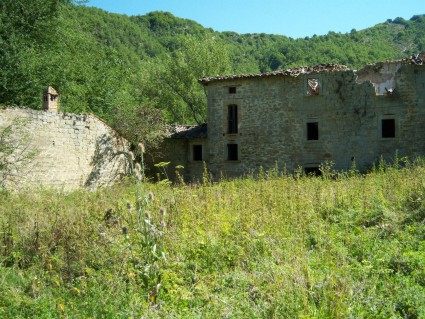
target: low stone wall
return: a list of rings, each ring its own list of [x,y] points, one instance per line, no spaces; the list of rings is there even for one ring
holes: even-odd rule
[[[4,134],[7,140],[2,142],[13,148],[13,153],[7,156],[6,163],[7,169],[3,169],[0,176],[0,182],[7,188],[18,189],[36,185],[50,186],[70,190],[85,187],[92,189],[103,186],[110,186],[127,174],[129,170],[128,153],[129,144],[104,122],[92,115],[80,115],[23,109],[7,108],[0,111],[0,133],[9,128],[13,134]]]

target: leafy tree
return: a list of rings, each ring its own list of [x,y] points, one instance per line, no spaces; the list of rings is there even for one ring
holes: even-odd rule
[[[146,68],[143,74],[144,78],[142,85],[141,95],[145,95],[150,98],[158,97],[158,105],[164,112],[167,120],[171,122],[188,123],[196,123],[200,124],[206,122],[206,95],[198,80],[202,77],[214,74],[223,74],[231,72],[231,68],[229,56],[226,48],[220,40],[213,37],[205,38],[201,40],[191,36],[181,37],[181,48],[172,54],[170,54],[160,61],[155,60],[146,64]]]
[[[55,32],[58,25],[58,12],[61,2],[60,0],[28,0],[24,1],[8,0],[2,0],[0,3],[0,101],[10,104],[24,105],[36,107],[39,106],[34,101],[34,95],[38,99],[41,93],[41,84],[34,74],[29,74],[31,67],[34,63],[44,64],[48,61],[39,62],[43,57],[40,53],[45,50],[50,45],[52,41],[58,41]]]
[[[94,35],[83,28],[84,24],[79,21],[79,12],[88,8],[77,7],[69,3],[74,1],[49,0],[19,1],[6,0],[0,4],[1,8],[0,22],[4,27],[0,29],[0,56],[0,103],[37,108],[41,107],[41,95],[43,90],[50,85],[54,86],[61,94],[61,110],[79,113],[94,113],[109,121],[112,117],[115,105],[132,102],[130,83],[131,77],[129,73],[131,63],[139,60],[127,61],[128,53],[117,48],[100,43]],[[137,64],[133,65],[133,69],[138,71]]]
[[[160,143],[164,137],[166,132],[166,124],[162,117],[161,111],[156,108],[156,101],[148,101],[139,105],[130,107],[128,106],[124,106],[116,108],[116,112],[114,117],[113,124],[114,128],[122,135],[134,145],[141,143],[148,149],[155,149]]]

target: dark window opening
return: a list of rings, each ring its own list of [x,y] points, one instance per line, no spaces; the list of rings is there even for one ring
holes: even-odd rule
[[[307,95],[312,96],[321,94],[320,93],[320,84],[319,79],[308,79],[307,82]]]
[[[202,145],[193,145],[193,161],[201,161],[203,160],[202,155]]]
[[[235,94],[236,92],[236,87],[229,87],[229,91],[228,89],[229,94]]]
[[[227,159],[230,161],[237,161],[238,159],[238,145],[236,144],[227,144],[227,148],[228,154]]]
[[[321,176],[322,173],[321,172],[319,168],[319,167],[315,166],[317,167],[305,167],[304,170],[305,174],[311,176]]]
[[[307,140],[317,140],[319,139],[319,135],[318,122],[310,122],[308,123],[307,124]]]
[[[383,119],[382,122],[382,138],[394,138],[395,136],[395,119]]]
[[[233,134],[238,133],[238,118],[237,105],[229,105],[228,108],[228,114],[227,118],[228,122],[228,132],[229,134]]]

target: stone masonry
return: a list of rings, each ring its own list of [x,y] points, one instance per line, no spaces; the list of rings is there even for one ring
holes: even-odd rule
[[[171,129],[158,154],[147,159],[148,173],[152,177],[175,179],[182,177],[187,181],[200,181],[206,169],[214,178],[240,176],[276,168],[290,172],[300,169],[307,173],[317,173],[322,164],[330,162],[337,171],[349,170],[354,166],[364,172],[383,159],[387,162],[393,161],[395,156],[413,158],[425,155],[425,56],[421,55],[404,60],[379,62],[354,71],[343,65],[325,64],[266,73],[219,76],[200,79],[200,83],[205,86],[207,93],[208,125],[190,126],[177,126]],[[166,168],[155,168],[154,163],[169,162]]]
[[[339,65],[323,65],[262,74],[229,76],[206,78],[199,80],[207,88],[208,104],[208,122],[207,137],[202,143],[203,160],[212,174],[218,177],[222,174],[229,177],[258,172],[261,167],[266,170],[276,167],[292,171],[301,166],[307,173],[317,171],[323,162],[333,162],[335,170],[349,170],[355,160],[358,169],[365,171],[382,158],[391,162],[395,156],[412,158],[425,155],[425,67],[419,58],[419,63],[406,60],[384,62],[370,65],[359,71],[354,71]],[[186,158],[189,163],[194,161],[188,148]]]
[[[171,180],[176,181],[182,178],[187,181],[201,181],[204,169],[205,148],[207,133],[207,126],[204,124],[197,126],[190,126],[176,125],[169,128],[168,136],[163,142],[159,149],[146,156],[147,175],[154,180],[167,178]],[[155,167],[155,163],[169,162],[168,166],[159,168]]]
[[[127,174],[129,170],[128,157],[128,142],[120,136],[106,124],[98,118],[92,115],[81,115],[13,108],[0,109],[0,132],[9,126],[14,130],[9,143],[15,149],[7,160],[10,164],[7,173],[3,172],[3,183],[7,188],[18,189],[36,185],[50,186],[70,190],[82,187],[93,189],[103,186],[109,186]]]

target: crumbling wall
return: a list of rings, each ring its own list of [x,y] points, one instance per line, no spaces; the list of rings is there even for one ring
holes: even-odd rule
[[[364,68],[356,72],[357,76],[357,83],[362,83],[366,81],[370,81],[374,86],[376,95],[385,95],[392,94],[396,88],[396,77],[398,71],[402,65],[402,61],[394,61],[392,62],[382,62],[365,66]]]
[[[13,153],[8,157],[10,164],[4,182],[7,188],[18,189],[36,185],[51,186],[70,190],[82,187],[93,189],[102,186],[109,186],[123,177],[129,171],[128,158],[128,142],[98,118],[92,115],[80,115],[12,108],[0,109],[0,131],[11,125],[17,125],[17,119],[20,126],[19,134],[21,138],[19,145]],[[18,157],[23,154],[30,154],[29,161],[24,161],[20,163]]]

